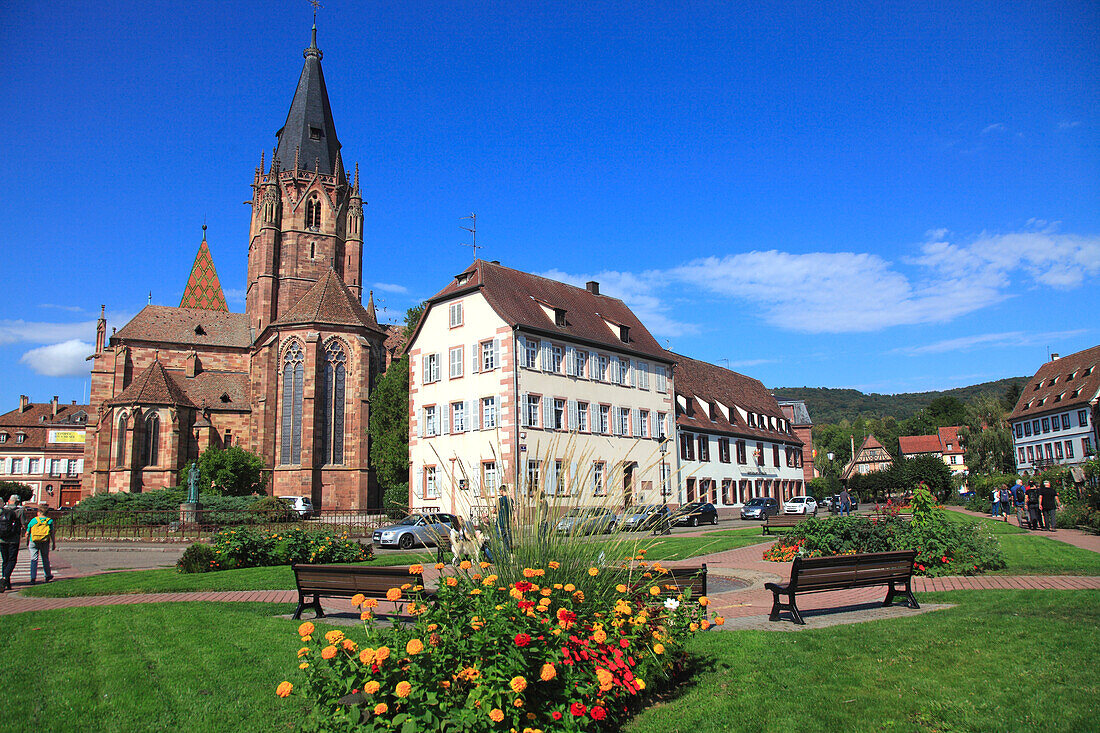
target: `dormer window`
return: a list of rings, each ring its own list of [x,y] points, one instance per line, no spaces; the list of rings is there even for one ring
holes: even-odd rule
[[[1035,386],[1032,391],[1037,391],[1041,388],[1043,384],[1043,380],[1040,380]]]
[[[220,398],[221,403],[227,403],[231,402],[231,399],[228,393],[223,393]]]
[[[629,343],[629,326],[623,325],[619,325],[619,336],[621,341],[625,343]]]
[[[717,411],[716,406],[714,402],[710,402],[708,405],[709,418],[712,420],[717,420]]]
[[[1083,376],[1088,376],[1092,374],[1094,367],[1090,366],[1083,372]]]
[[[471,273],[463,273],[456,276],[455,280],[457,285],[464,285],[469,281],[471,277]]]
[[[756,427],[756,413],[748,413],[748,423],[749,427]]]
[[[26,436],[24,433],[18,433],[16,436],[16,442],[17,444],[21,444],[25,442]]]
[[[323,130],[320,128],[310,126],[310,139],[316,141],[322,140],[323,136]]]
[[[312,230],[318,230],[321,225],[321,204],[318,197],[314,195],[307,201],[306,208],[306,218],[305,220],[306,228]]]
[[[194,328],[194,333],[197,335],[206,335],[206,332],[201,323]]]
[[[554,308],[554,313],[555,325],[559,327],[564,327],[567,325],[566,316],[566,310],[561,308]]]
[[[6,433],[0,433],[0,444],[5,443],[8,441],[9,435]]]

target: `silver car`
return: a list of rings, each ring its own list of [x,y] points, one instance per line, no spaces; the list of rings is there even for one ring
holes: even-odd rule
[[[456,525],[457,519],[451,514],[434,512],[411,514],[393,525],[375,530],[373,534],[373,544],[378,547],[399,547],[403,549],[409,549],[417,545],[428,546],[436,546],[439,537],[448,535],[451,528]]]
[[[644,530],[652,528],[656,523],[669,514],[669,510],[667,506],[656,504],[633,506],[625,509],[621,518],[622,529],[627,531]]]
[[[607,508],[578,507],[570,510],[560,518],[556,526],[556,531],[561,534],[576,535],[584,535],[598,533],[610,533],[616,529],[618,522],[617,516]]]

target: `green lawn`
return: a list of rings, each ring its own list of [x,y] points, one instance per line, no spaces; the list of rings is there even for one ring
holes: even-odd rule
[[[1094,672],[1100,659],[1100,595],[1099,591],[973,591],[920,595],[921,602],[955,602],[957,608],[920,615],[795,633],[750,631],[712,632],[700,636],[691,644],[700,661],[697,676],[676,688],[676,696],[645,711],[624,729],[632,733],[789,730],[806,731],[1076,731],[1100,729],[1100,683]],[[83,608],[0,616],[5,648],[0,670],[6,679],[33,680],[34,690],[0,707],[0,730],[224,731],[228,725],[236,732],[293,730],[297,703],[276,698],[273,688],[282,679],[297,680],[295,622],[274,616],[289,609],[265,604],[172,603]]]
[[[946,516],[949,521],[958,522],[975,521],[991,529],[999,541],[1005,556],[1007,567],[994,574],[1007,575],[1037,574],[1042,575],[1100,575],[1100,553],[1077,547],[1044,535],[1020,529],[1012,518],[1008,523],[988,518],[977,519],[955,512],[947,511]]]

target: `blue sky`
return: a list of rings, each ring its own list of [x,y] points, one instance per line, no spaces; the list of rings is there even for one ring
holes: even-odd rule
[[[482,257],[579,283],[592,277],[631,304],[663,344],[758,377],[768,386],[832,386],[886,392],[938,389],[1033,372],[1052,350],[1065,354],[1100,343],[1100,7],[1094,2],[1026,3],[659,3],[327,2],[318,21],[326,78],[345,162],[359,164],[367,206],[365,276],[390,321],[443,286],[472,259],[460,217],[476,211]],[[208,240],[232,310],[243,310],[251,174],[285,118],[308,42],[311,11],[305,0],[275,2],[7,3],[0,10],[0,35],[8,62],[0,87],[7,112],[0,120],[4,262],[0,307],[0,401],[83,399],[95,317],[103,303],[117,328],[148,301],[177,306],[206,220]]]

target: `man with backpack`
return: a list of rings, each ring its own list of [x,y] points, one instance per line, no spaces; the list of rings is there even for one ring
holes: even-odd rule
[[[19,547],[23,534],[23,528],[25,524],[25,510],[20,504],[21,498],[16,494],[12,494],[0,512],[0,556],[2,556],[2,566],[3,584],[0,591],[12,590],[11,577],[17,562]]]
[[[1026,505],[1026,492],[1023,484],[1023,480],[1018,478],[1012,490],[1012,498],[1019,527],[1023,528],[1028,523]]]
[[[49,558],[50,549],[56,549],[56,537],[53,531],[53,520],[48,518],[45,506],[40,506],[37,511],[37,516],[29,521],[27,526],[31,556],[30,573],[30,581],[32,585],[36,583],[39,560],[41,559],[46,583],[53,581]]]

